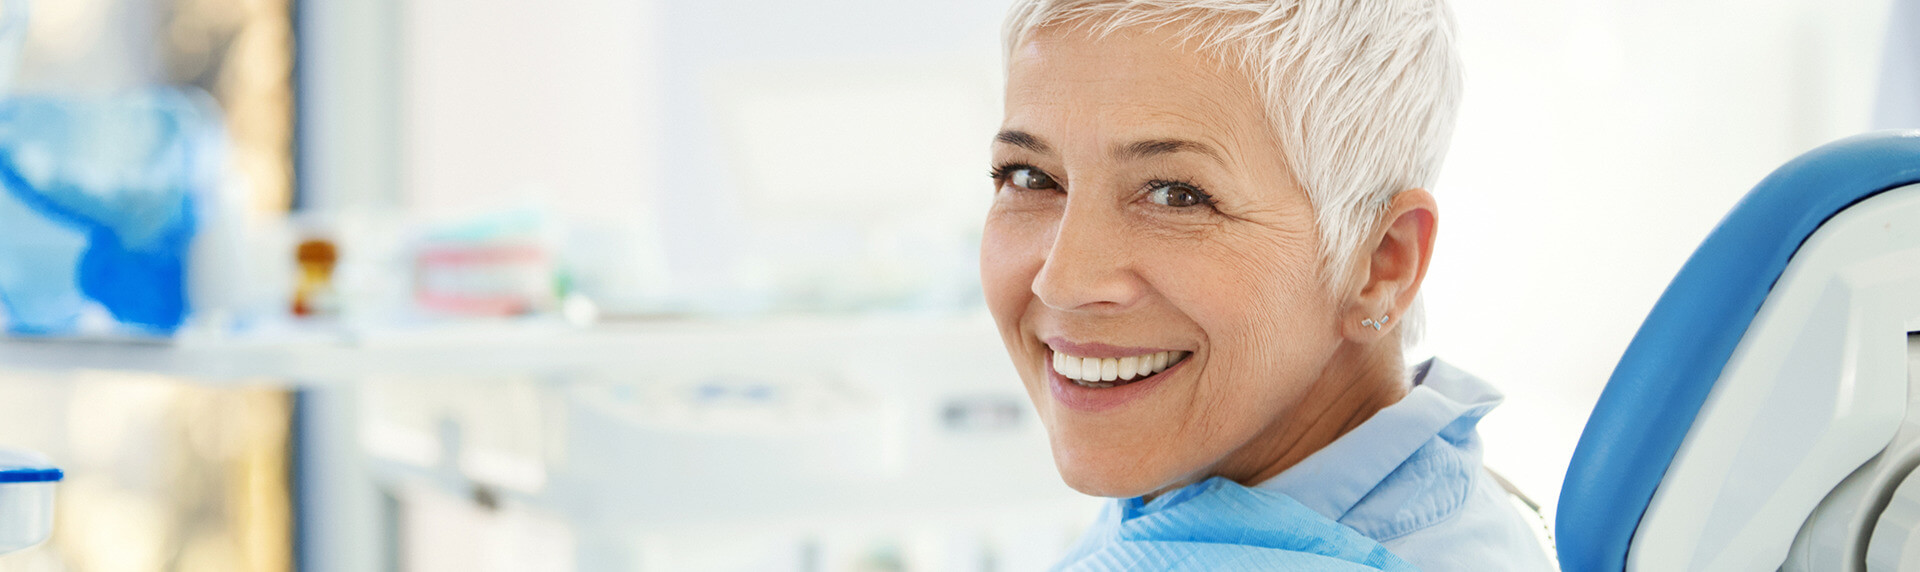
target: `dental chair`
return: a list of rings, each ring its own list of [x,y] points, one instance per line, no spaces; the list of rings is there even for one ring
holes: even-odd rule
[[[1778,169],[1741,200],[1689,259],[1657,303],[1611,376],[1582,434],[1563,486],[1556,519],[1557,552],[1566,572],[1679,570],[1885,572],[1920,569],[1920,412],[1920,269],[1920,131],[1884,131],[1852,137],[1813,150]]]

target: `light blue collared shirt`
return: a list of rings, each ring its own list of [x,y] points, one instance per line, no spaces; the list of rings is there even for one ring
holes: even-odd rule
[[[1489,384],[1436,358],[1415,367],[1414,386],[1408,395],[1286,471],[1252,488],[1285,494],[1310,509],[1383,544],[1389,550],[1425,572],[1471,571],[1549,571],[1557,569],[1530,525],[1511,501],[1508,493],[1482,464],[1482,444],[1475,428],[1479,421],[1504,398]]]
[[[1424,571],[1548,572],[1557,569],[1545,548],[1497,480],[1481,465],[1481,445],[1475,426],[1503,397],[1486,383],[1441,361],[1431,360],[1416,367],[1411,393],[1341,437],[1270,480],[1248,489],[1216,477],[1145,502],[1139,498],[1114,500],[1057,570],[1185,569],[1200,570],[1328,569],[1336,564],[1354,564],[1360,569],[1400,569],[1410,565]],[[1369,551],[1368,546],[1386,550],[1393,558]],[[1298,561],[1324,556],[1332,560]]]

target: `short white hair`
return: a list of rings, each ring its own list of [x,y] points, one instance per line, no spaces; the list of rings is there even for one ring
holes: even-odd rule
[[[1327,288],[1344,292],[1358,251],[1398,192],[1432,187],[1451,140],[1462,84],[1452,13],[1443,0],[1016,0],[1008,15],[1003,37],[1008,58],[1041,27],[1071,23],[1099,36],[1129,27],[1163,28],[1249,73],[1282,146],[1283,159],[1315,207]],[[1399,324],[1402,345],[1417,344],[1423,320],[1418,298]]]

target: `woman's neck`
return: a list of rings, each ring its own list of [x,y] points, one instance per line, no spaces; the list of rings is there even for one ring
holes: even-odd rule
[[[1401,400],[1411,390],[1398,340],[1387,339],[1370,347],[1346,346],[1338,350],[1300,402],[1271,425],[1195,480],[1201,480],[1213,476],[1222,476],[1248,486],[1257,485],[1283,472],[1362,424],[1379,411]],[[1177,488],[1173,486],[1147,497],[1151,498]]]

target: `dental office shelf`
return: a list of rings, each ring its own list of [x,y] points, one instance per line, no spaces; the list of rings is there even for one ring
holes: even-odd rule
[[[91,370],[134,372],[174,377],[198,383],[218,384],[269,381],[310,384],[358,380],[373,376],[424,373],[450,376],[498,374],[504,371],[531,371],[553,369],[560,361],[554,351],[576,346],[586,339],[590,345],[601,345],[632,334],[570,333],[538,336],[520,332],[503,332],[482,336],[452,332],[416,334],[394,341],[362,340],[343,335],[331,340],[307,338],[186,341],[0,340],[0,369],[60,372]]]
[[[559,377],[629,372],[652,367],[687,346],[724,340],[738,344],[736,332],[748,328],[768,342],[887,331],[992,332],[985,315],[951,315],[945,316],[787,317],[752,320],[664,321],[579,328],[549,323],[482,323],[402,330],[311,333],[260,338],[198,339],[191,337],[162,341],[0,339],[0,371],[70,372],[87,370],[133,372],[167,376],[204,384],[258,383],[323,384],[396,376],[430,376],[436,378],[499,378],[503,376]]]

